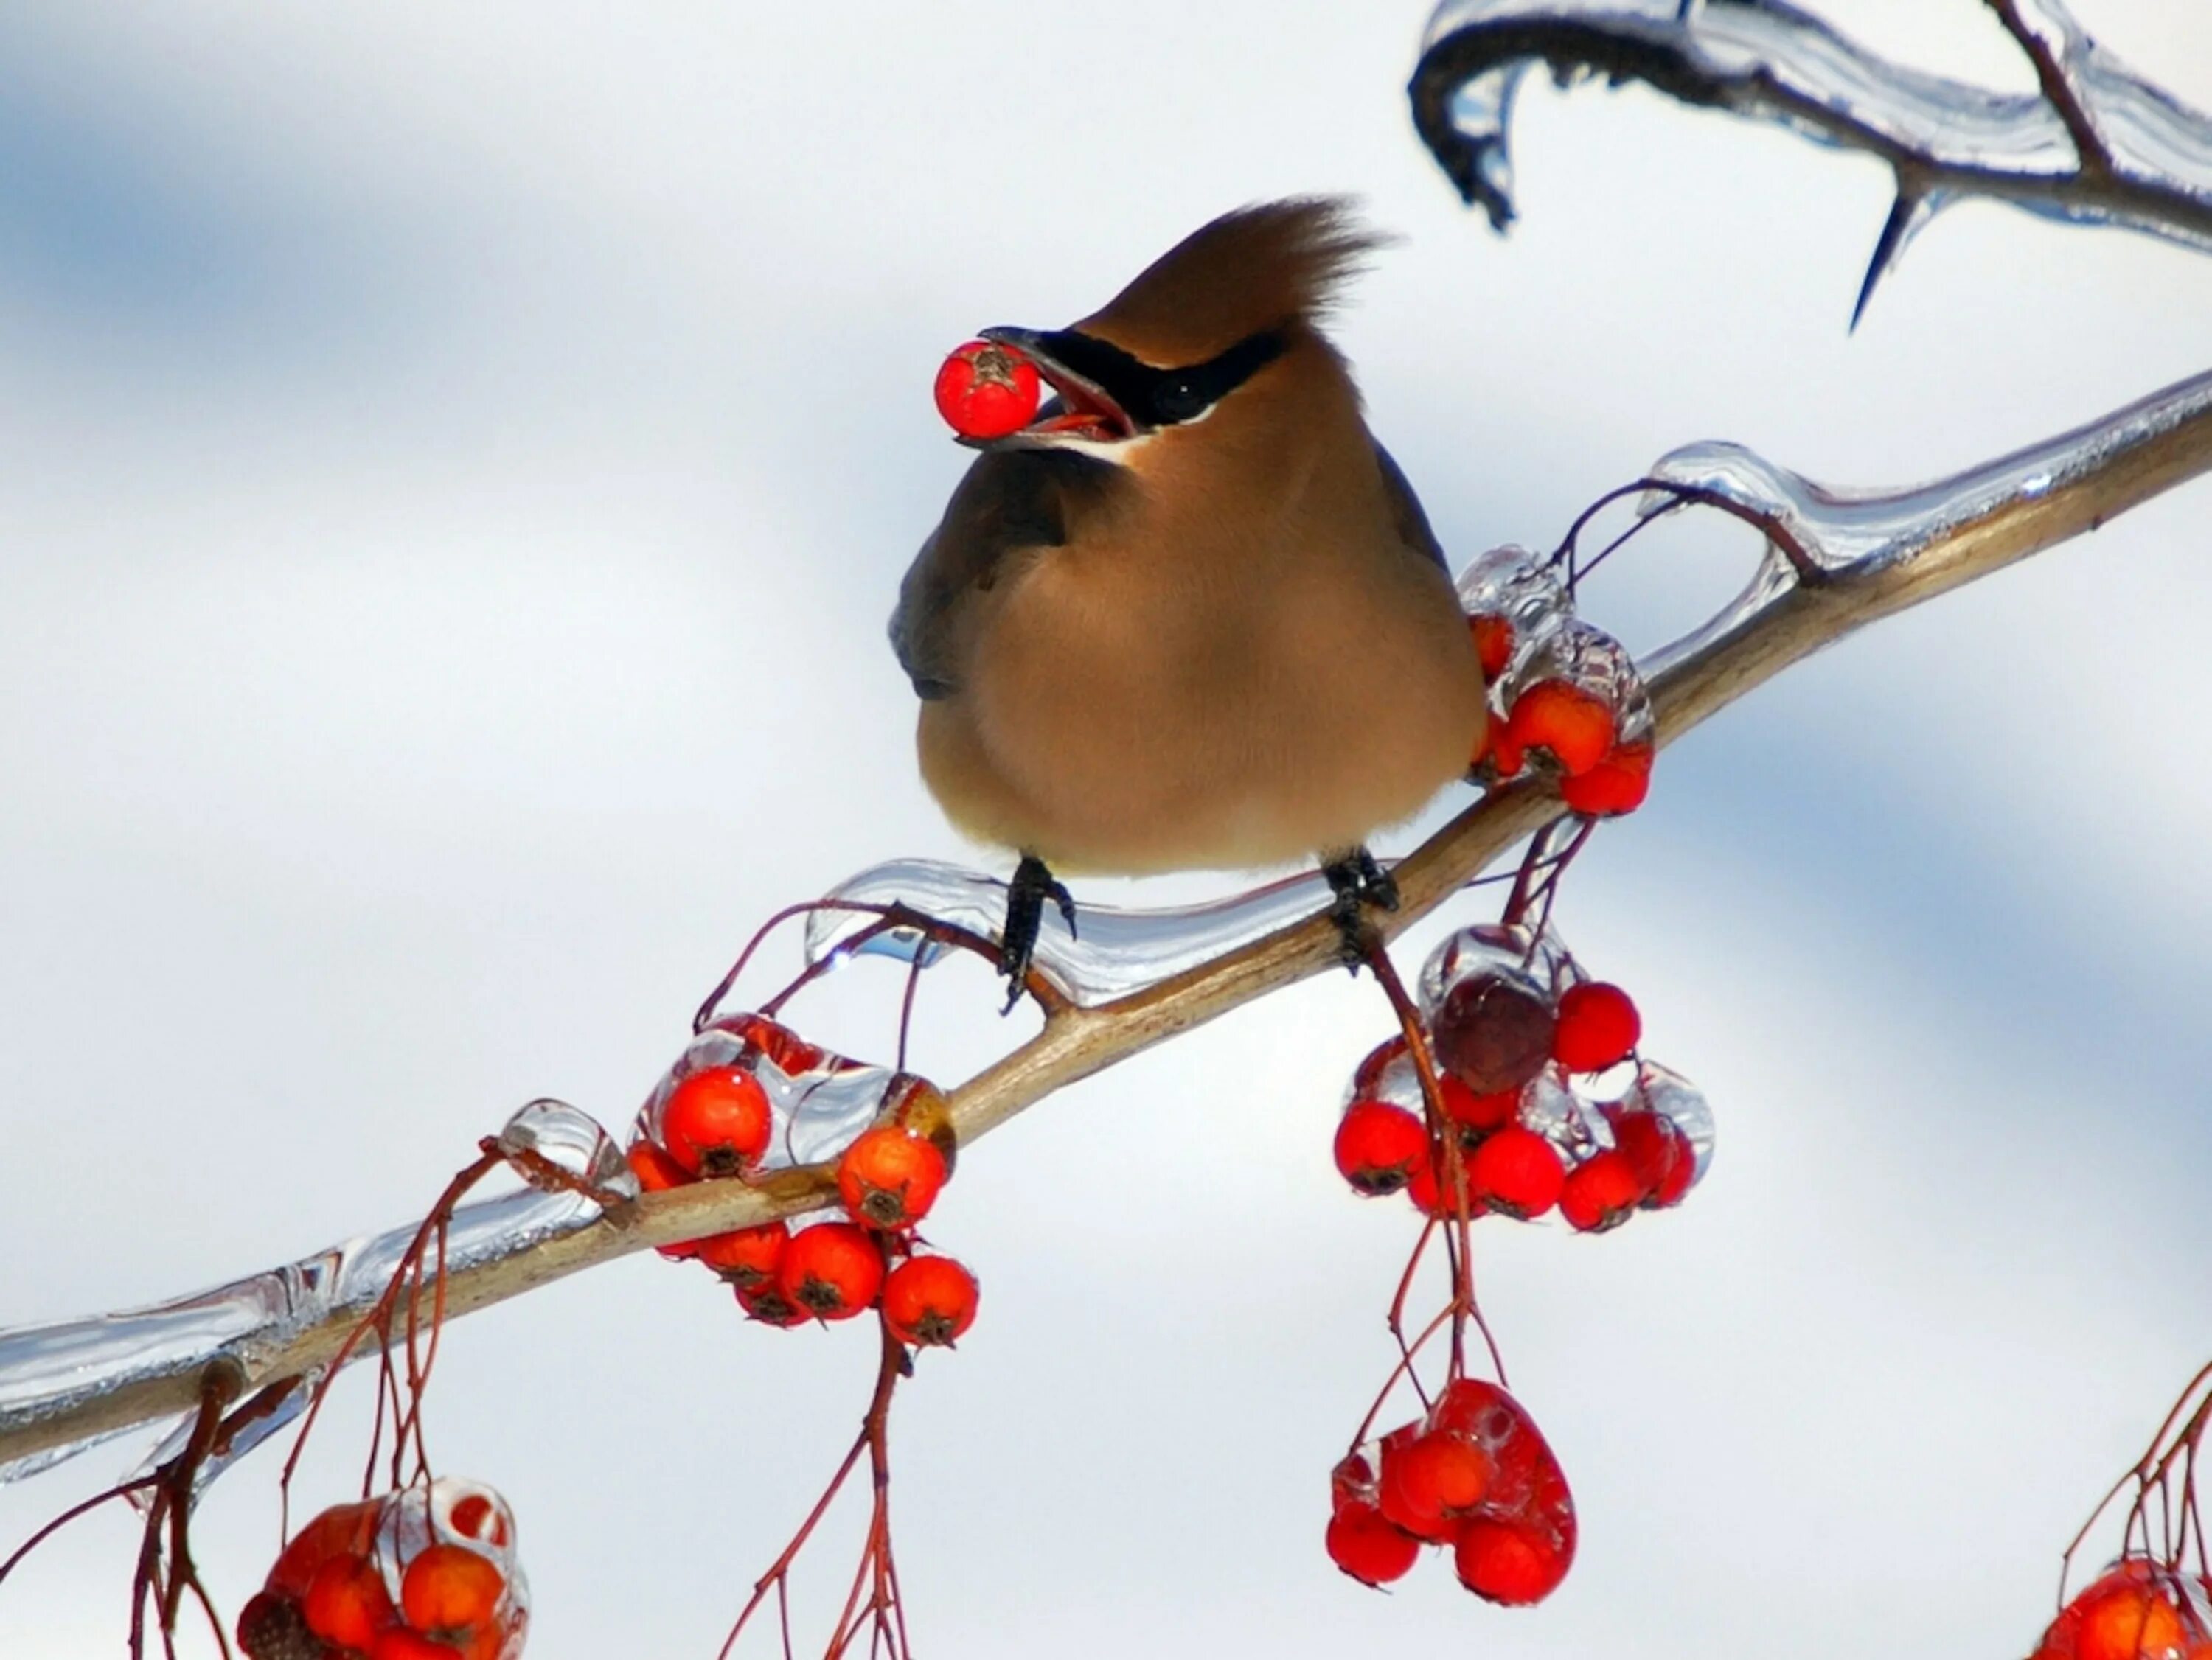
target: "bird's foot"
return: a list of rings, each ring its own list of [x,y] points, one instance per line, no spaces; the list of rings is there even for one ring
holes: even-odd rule
[[[1002,1013],[1010,1012],[1023,994],[1041,928],[1043,906],[1048,899],[1054,903],[1066,924],[1072,936],[1076,933],[1075,906],[1066,887],[1057,880],[1042,861],[1033,855],[1024,854],[1008,887],[1006,918],[1000,939],[999,968],[1008,979],[1008,997]]]
[[[1380,942],[1364,912],[1370,904],[1388,912],[1398,910],[1401,897],[1393,875],[1381,867],[1364,845],[1338,858],[1324,861],[1321,868],[1334,895],[1329,913],[1340,935],[1340,954],[1347,967],[1355,973]]]

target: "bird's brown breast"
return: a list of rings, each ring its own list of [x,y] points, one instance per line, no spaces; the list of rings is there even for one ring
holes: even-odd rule
[[[1206,476],[1178,476],[1176,452],[1164,444],[1137,469],[1139,500],[1026,562],[1018,579],[991,597],[952,695],[924,705],[919,739],[924,777],[954,821],[974,836],[1034,851],[1058,869],[1121,873],[1270,865],[1358,844],[1376,828],[1407,819],[1466,766],[1482,718],[1480,672],[1449,581],[1440,566],[1400,540],[1363,427],[1352,467],[1327,445],[1256,446],[1242,476],[1221,475],[1238,434],[1210,434]],[[1234,510],[1223,496],[1230,482],[1241,484]]]

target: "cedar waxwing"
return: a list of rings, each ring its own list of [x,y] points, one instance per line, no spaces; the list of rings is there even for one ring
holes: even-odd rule
[[[1010,894],[1003,965],[1018,986],[1046,898],[1073,921],[1072,903],[1051,872],[1137,875],[1187,869],[1247,869],[1318,857],[1329,875],[1350,950],[1364,900],[1395,906],[1395,892],[1363,846],[1370,832],[1406,820],[1468,767],[1486,719],[1483,673],[1441,551],[1407,481],[1367,429],[1347,364],[1318,329],[1318,315],[1375,240],[1338,200],[1304,198],[1248,207],[1216,219],[1166,252],[1099,311],[1060,331],[988,329],[983,336],[1027,354],[1056,396],[1018,433],[984,443],[904,579],[890,636],[921,700],[917,746],[924,780],[957,828],[1023,856]]]

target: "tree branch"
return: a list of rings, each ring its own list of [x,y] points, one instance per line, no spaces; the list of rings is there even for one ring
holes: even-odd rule
[[[1541,61],[1560,82],[1598,74],[1613,84],[1636,79],[1692,107],[1712,108],[1881,158],[1895,174],[1897,198],[1861,288],[1858,312],[1915,233],[1942,205],[1978,195],[2066,221],[2117,225],[2212,251],[2212,121],[2130,72],[2056,11],[2059,51],[2023,17],[2018,0],[1985,0],[2037,69],[2038,94],[2002,94],[1889,63],[1781,0],[1692,0],[1678,7],[1611,0],[1446,0],[1432,16],[1408,90],[1416,131],[1468,203],[1481,206],[1501,232],[1515,216],[1508,134],[1515,92],[1526,70]]]
[[[2158,392],[2089,425],[1938,483],[1887,496],[1834,496],[1740,451],[1699,446],[1661,466],[1782,523],[1826,574],[1818,585],[1803,585],[1771,550],[1744,599],[1659,657],[1650,687],[1659,743],[1670,742],[1794,663],[1850,633],[2100,525],[2116,515],[2212,468],[2212,373]],[[1108,1003],[1055,1007],[1037,1036],[951,1094],[951,1120],[961,1143],[981,1136],[1049,1094],[1295,981],[1339,966],[1340,934],[1322,914]],[[828,1171],[816,1167],[781,1171],[757,1183],[707,1182],[655,1195],[550,1237],[523,1237],[447,1273],[445,1312],[457,1317],[629,1252],[823,1207],[835,1195]],[[114,1384],[27,1390],[0,1360],[0,1464],[189,1410],[199,1398],[210,1366],[244,1366],[256,1387],[330,1365],[368,1306],[347,1303],[292,1330],[272,1318],[264,1331]],[[1549,787],[1527,780],[1486,794],[1395,867],[1401,909],[1375,920],[1393,938],[1438,907],[1510,846],[1563,814]],[[47,1358],[82,1327],[72,1324],[0,1334],[0,1355],[19,1365]],[[159,1318],[210,1300],[202,1298],[115,1320]]]

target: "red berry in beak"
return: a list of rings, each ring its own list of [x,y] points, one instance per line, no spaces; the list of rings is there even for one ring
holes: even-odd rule
[[[1035,418],[1041,402],[1040,376],[1034,364],[1012,348],[980,339],[963,345],[946,358],[935,379],[934,397],[939,414],[960,437],[980,441],[996,439],[1021,430]]]

